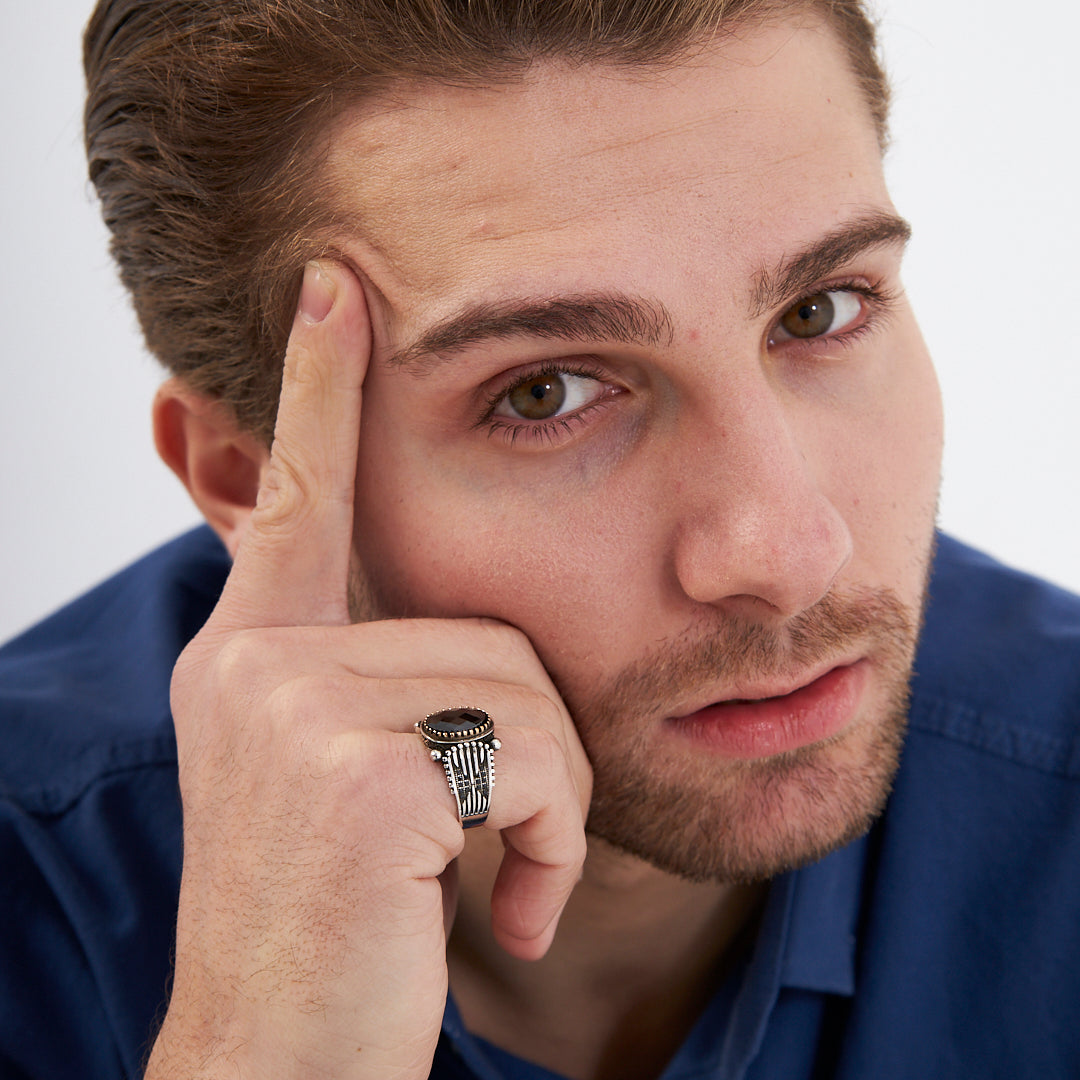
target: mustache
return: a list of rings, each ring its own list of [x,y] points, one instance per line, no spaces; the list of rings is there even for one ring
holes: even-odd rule
[[[898,671],[909,666],[921,623],[921,611],[908,608],[891,589],[864,589],[828,594],[815,605],[779,626],[720,612],[713,626],[688,628],[678,638],[666,640],[650,652],[628,664],[601,688],[577,703],[565,697],[571,712],[585,728],[628,712],[642,717],[667,712],[673,703],[703,684],[725,682],[733,686],[751,680],[796,678],[830,660],[837,660],[857,649],[873,652]]]

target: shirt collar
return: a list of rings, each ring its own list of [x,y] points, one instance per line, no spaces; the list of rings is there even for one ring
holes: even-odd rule
[[[851,997],[855,991],[856,936],[868,840],[865,836],[790,875],[791,903],[786,946],[779,980],[783,986]]]
[[[718,994],[668,1067],[664,1077],[741,1075],[756,1054],[781,987],[847,996],[854,995],[856,934],[867,845],[865,836],[813,864],[780,876],[772,883],[749,964],[736,975],[740,986],[728,985],[729,994]],[[449,998],[442,1028],[479,1080],[497,1080],[501,1075],[484,1052],[481,1041],[468,1035],[453,1000]],[[725,1036],[717,1041],[716,1031],[725,1030]]]

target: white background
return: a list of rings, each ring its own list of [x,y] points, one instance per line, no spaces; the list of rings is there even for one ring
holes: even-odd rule
[[[1078,270],[1076,41],[1080,38],[1080,4],[1056,0],[1026,10],[1004,0],[880,0],[886,58],[897,87],[889,174],[897,206],[916,228],[905,277],[941,374],[949,424],[941,524],[1001,557],[1080,590],[1080,564],[1077,559],[1080,372],[1076,312],[1080,280]],[[161,375],[141,347],[129,307],[114,275],[82,160],[80,31],[91,5],[85,0],[0,0],[0,224],[5,325],[0,424],[0,639],[7,636],[197,519],[182,490],[153,454],[148,419],[150,398]]]

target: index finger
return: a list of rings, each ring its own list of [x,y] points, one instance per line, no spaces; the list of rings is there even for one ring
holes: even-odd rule
[[[284,362],[280,400],[269,462],[264,470],[256,504],[214,619],[230,628],[348,623],[347,589],[352,532],[356,462],[361,416],[361,391],[370,356],[371,332],[363,290],[355,274],[341,264],[322,259],[307,264]]]

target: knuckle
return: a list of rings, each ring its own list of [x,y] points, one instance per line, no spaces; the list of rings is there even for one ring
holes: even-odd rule
[[[531,641],[524,632],[509,624],[485,619],[478,627],[483,639],[483,646],[498,666],[514,669],[527,665],[538,663]]]
[[[563,746],[562,735],[567,717],[566,711],[560,700],[553,699],[543,694],[538,693],[535,710],[538,715],[543,718],[546,729],[559,741],[559,745]]]
[[[566,771],[565,754],[562,743],[555,733],[544,727],[521,728],[522,748],[522,757],[529,762],[530,769],[549,776],[553,773],[562,773]]]
[[[299,345],[294,341],[287,358],[285,370],[290,399],[296,397],[306,400],[318,397],[334,389],[329,365],[321,361],[318,352],[309,346]]]
[[[314,495],[307,475],[301,464],[286,446],[275,445],[267,474],[259,490],[255,508],[252,513],[252,525],[261,534],[290,533],[302,525],[313,502]]]
[[[564,706],[560,702],[539,691],[529,690],[526,697],[522,715],[530,717],[530,727],[536,731],[541,732],[557,748],[561,757],[565,758],[568,752],[566,732],[568,721]]]
[[[174,712],[197,712],[196,724],[216,729],[218,739],[237,739],[247,730],[247,739],[254,738],[259,718],[278,712],[282,695],[294,694],[294,709],[303,705],[304,693],[289,689],[297,680],[295,632],[272,629],[242,629],[204,644],[189,658],[182,656],[174,670],[173,681]]]
[[[342,736],[354,736],[361,740],[360,745],[370,745],[370,739],[377,742],[378,734],[359,722],[362,714],[362,690],[367,680],[348,674],[330,671],[301,673],[278,683],[267,695],[264,708],[265,720],[270,736],[285,753],[302,758],[320,758],[328,769],[344,763],[341,754]]]
[[[297,733],[310,731],[317,721],[326,711],[320,707],[320,698],[323,688],[320,680],[312,676],[301,676],[275,686],[267,695],[264,707],[267,725],[274,734],[275,740],[292,742]]]
[[[213,659],[213,676],[215,684],[222,687],[245,687],[261,681],[270,659],[267,636],[263,631],[245,629],[230,634],[221,645]]]
[[[254,647],[251,631],[241,631],[214,638],[201,635],[193,640],[182,653],[173,669],[171,684],[171,697],[175,722],[186,728],[185,717],[203,726],[210,722],[210,718],[234,711],[238,703],[250,697],[253,689],[258,684],[263,662],[261,652]]]

